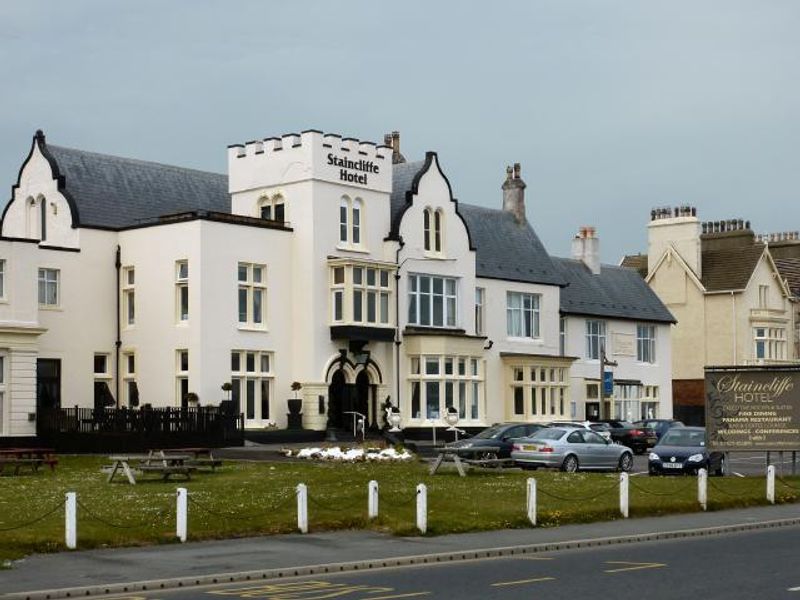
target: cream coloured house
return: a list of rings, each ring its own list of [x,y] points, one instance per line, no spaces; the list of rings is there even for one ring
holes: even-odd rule
[[[792,294],[786,280],[769,251],[769,245],[757,239],[748,222],[733,220],[701,223],[693,207],[653,210],[648,227],[648,254],[624,257],[623,265],[638,268],[650,286],[678,320],[672,336],[672,379],[676,418],[694,422],[702,420],[704,401],[703,379],[705,366],[775,364],[796,361],[796,318]]]

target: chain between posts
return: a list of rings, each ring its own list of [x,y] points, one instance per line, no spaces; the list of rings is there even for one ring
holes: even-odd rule
[[[60,509],[64,507],[65,501],[61,500],[44,514],[29,521],[25,522],[9,527],[0,528],[0,532],[9,532],[25,528],[40,522],[56,513]]]
[[[255,513],[243,515],[221,512],[210,509],[204,504],[196,499],[192,494],[188,494],[188,502],[197,507],[202,511],[212,516],[221,518],[228,521],[254,521],[264,517],[267,512],[273,511],[286,506],[295,500],[296,494],[292,492],[278,500],[274,505],[262,507],[263,509]]]
[[[784,486],[788,488],[796,491],[800,491],[800,487],[794,486],[788,483],[781,477],[774,478]]]
[[[683,486],[676,490],[666,493],[652,491],[645,488],[636,483],[634,478],[630,478],[629,482],[632,487],[646,494],[659,497],[666,497],[675,495],[683,492],[695,486],[695,481],[693,478],[689,478],[688,482]]]
[[[121,524],[115,523],[101,516],[94,512],[78,499],[76,499],[76,503],[77,507],[87,514],[89,518],[110,527],[117,529],[136,529],[146,527],[157,526],[156,518],[157,519],[170,512],[170,508],[166,508],[160,511],[155,515],[153,520],[142,521],[132,524]]]
[[[336,506],[335,507],[329,504],[316,500],[310,493],[308,496],[309,503],[318,508],[338,512],[351,510],[364,504],[365,499],[357,499],[349,503]]]
[[[619,481],[615,481],[612,485],[608,486],[592,496],[580,497],[564,497],[549,492],[539,487],[537,492],[551,498],[563,501],[574,501],[576,502],[594,500],[616,488],[619,486]]]
[[[387,500],[389,497],[393,497],[389,494],[381,495],[381,502],[382,504],[392,508],[399,508],[409,506],[415,503],[418,493],[416,490],[410,499],[397,502]]]

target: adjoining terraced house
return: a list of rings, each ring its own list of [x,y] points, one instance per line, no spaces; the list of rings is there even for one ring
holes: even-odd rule
[[[461,427],[476,428],[507,419],[542,421],[598,415],[599,348],[617,362],[615,396],[605,408],[622,416],[670,416],[670,314],[633,270],[600,265],[595,238],[572,259],[552,259],[528,222],[520,167],[506,171],[501,210],[457,202],[435,152],[416,162],[405,162],[395,133],[380,145],[311,130],[229,147],[227,176],[55,146],[38,131],[3,216],[0,244],[0,433],[5,436],[34,434],[36,412],[47,407],[160,406],[217,405],[224,396],[221,386],[226,383],[250,430],[287,426],[287,400],[299,393],[304,428],[351,427],[354,412],[365,416],[368,427],[382,426],[386,401],[400,408],[403,426],[411,431],[440,425],[448,406],[458,411]]]

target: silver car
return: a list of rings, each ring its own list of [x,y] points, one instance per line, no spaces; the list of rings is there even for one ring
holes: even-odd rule
[[[542,429],[529,437],[515,440],[511,456],[517,465],[527,468],[549,467],[568,472],[575,472],[579,470],[610,470],[631,471],[633,464],[633,454],[629,448],[609,442],[596,433],[585,428],[564,426]]]

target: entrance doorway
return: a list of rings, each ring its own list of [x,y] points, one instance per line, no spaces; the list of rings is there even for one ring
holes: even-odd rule
[[[354,383],[348,383],[346,375],[343,369],[339,369],[332,374],[328,392],[328,407],[329,425],[333,428],[344,429],[352,432],[354,423],[359,417],[353,413],[357,412],[365,418],[365,423],[367,427],[373,426],[375,412],[373,387],[368,374],[365,370],[360,371],[356,377]]]
[[[61,408],[61,363],[60,359],[37,359],[37,413],[43,410]]]
[[[585,406],[586,414],[585,416],[587,421],[596,421],[600,419],[600,406],[599,402],[587,402]]]

